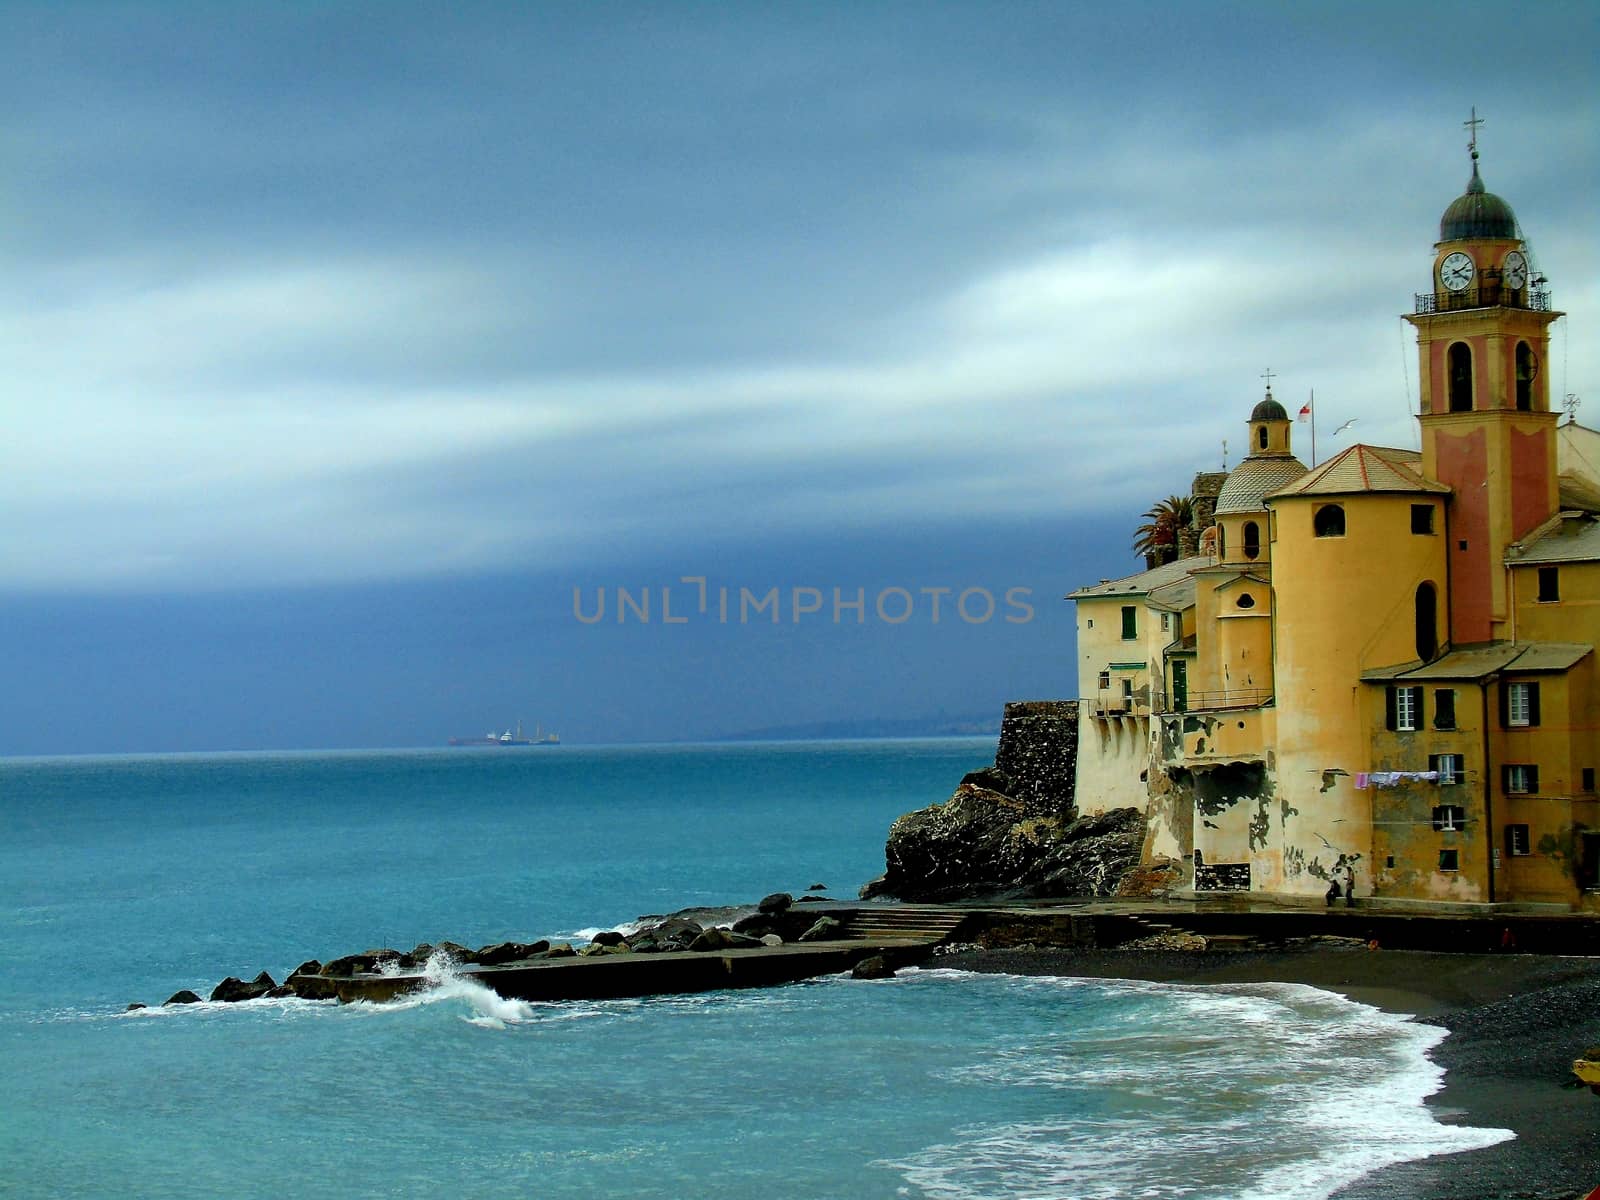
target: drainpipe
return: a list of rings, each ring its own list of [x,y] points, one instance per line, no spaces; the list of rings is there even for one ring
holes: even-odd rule
[[[1484,805],[1486,832],[1486,859],[1488,874],[1488,903],[1496,903],[1495,871],[1494,860],[1497,844],[1492,813],[1493,774],[1489,751],[1490,743],[1490,723],[1489,685],[1486,681],[1480,688],[1482,704],[1482,717],[1481,732],[1483,747],[1484,779]],[[1496,684],[1499,676],[1494,676]]]

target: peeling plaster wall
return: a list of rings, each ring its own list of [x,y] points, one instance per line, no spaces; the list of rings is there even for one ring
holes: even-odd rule
[[[1099,718],[1092,715],[1085,705],[1079,716],[1077,754],[1076,801],[1079,815],[1093,815],[1119,808],[1132,807],[1144,812],[1148,805],[1149,724],[1146,719],[1130,717]]]

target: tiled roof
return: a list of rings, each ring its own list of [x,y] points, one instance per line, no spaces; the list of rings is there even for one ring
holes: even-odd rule
[[[1455,649],[1431,663],[1423,664],[1416,661],[1364,671],[1360,677],[1366,682],[1408,682],[1434,680],[1473,680],[1504,672],[1554,672],[1567,670],[1593,651],[1594,646],[1578,643],[1493,642]]]
[[[1508,564],[1519,565],[1571,562],[1600,561],[1600,520],[1588,512],[1566,511],[1556,515],[1522,540],[1507,547],[1505,559]]]
[[[1069,593],[1065,599],[1080,599],[1111,596],[1144,594],[1152,590],[1183,579],[1194,568],[1210,564],[1211,560],[1208,556],[1193,556],[1119,579],[1107,581]]]
[[[1271,495],[1270,499],[1308,495],[1344,495],[1370,492],[1448,494],[1450,488],[1426,479],[1420,473],[1420,454],[1411,450],[1356,444]]]
[[[1305,475],[1308,469],[1297,459],[1291,456],[1248,457],[1232,471],[1218,494],[1215,511],[1218,516],[1264,510],[1263,498],[1290,482]]]
[[[1194,606],[1196,601],[1196,582],[1192,576],[1188,575],[1180,579],[1149,590],[1148,599],[1152,605],[1172,611],[1180,612]]]

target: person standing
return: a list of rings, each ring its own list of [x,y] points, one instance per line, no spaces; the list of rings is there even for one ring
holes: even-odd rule
[[[1347,863],[1345,869],[1344,889],[1346,906],[1353,907],[1355,878],[1352,864]]]

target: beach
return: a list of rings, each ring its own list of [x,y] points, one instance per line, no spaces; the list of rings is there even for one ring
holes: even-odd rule
[[[1511,953],[1486,955],[1344,947],[1297,950],[1191,951],[1184,950],[1025,948],[992,951],[968,950],[940,957],[939,965],[978,972],[1126,979],[1195,984],[1299,983],[1339,993],[1353,1000],[1444,1027],[1450,1034],[1431,1054],[1446,1071],[1445,1087],[1427,1101],[1441,1122],[1512,1129],[1517,1138],[1496,1146],[1385,1167],[1336,1191],[1337,1200],[1576,1200],[1600,1185],[1600,1098],[1581,1088],[1567,1088],[1571,1061],[1590,1045],[1600,1044],[1600,959]]]

